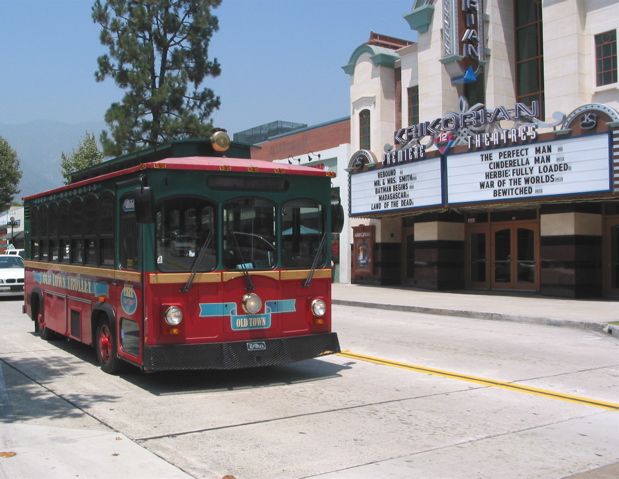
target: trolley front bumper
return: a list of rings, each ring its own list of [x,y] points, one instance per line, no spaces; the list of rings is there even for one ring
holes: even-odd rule
[[[197,369],[233,369],[279,365],[340,352],[339,340],[336,333],[323,333],[296,337],[245,341],[221,343],[144,346],[144,359],[143,370],[148,371],[153,371]]]

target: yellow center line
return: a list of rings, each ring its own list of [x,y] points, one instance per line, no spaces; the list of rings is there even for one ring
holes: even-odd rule
[[[362,354],[358,354],[346,350],[337,354],[340,356],[381,365],[389,366],[416,372],[455,379],[468,382],[540,396],[601,408],[606,410],[619,411],[619,403],[615,403],[548,390],[533,387],[511,382],[506,382],[439,369],[419,365],[404,363]]]

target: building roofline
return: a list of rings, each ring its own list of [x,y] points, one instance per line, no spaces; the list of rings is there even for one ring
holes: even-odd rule
[[[260,142],[255,145],[259,147],[259,145],[275,139],[279,139],[284,137],[291,136],[297,134],[306,132],[311,130],[320,128],[345,121],[350,120],[350,116],[347,116],[336,119],[308,126],[304,128],[284,133],[270,137],[264,141]]]

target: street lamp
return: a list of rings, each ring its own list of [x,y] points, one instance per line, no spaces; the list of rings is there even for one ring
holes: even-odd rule
[[[18,225],[19,223],[12,215],[9,220],[8,225],[11,226],[11,243],[14,247],[14,227]]]

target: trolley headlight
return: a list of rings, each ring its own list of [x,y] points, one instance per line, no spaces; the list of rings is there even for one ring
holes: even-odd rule
[[[318,298],[312,301],[311,306],[311,310],[314,316],[318,317],[322,317],[326,314],[327,308],[326,302],[322,299]]]
[[[164,315],[164,319],[167,324],[171,326],[177,326],[182,322],[183,318],[183,314],[181,308],[174,306],[170,306],[166,311]]]
[[[257,294],[253,293],[248,293],[243,296],[242,303],[243,308],[247,313],[251,314],[255,314],[259,312],[262,308],[262,300]]]

